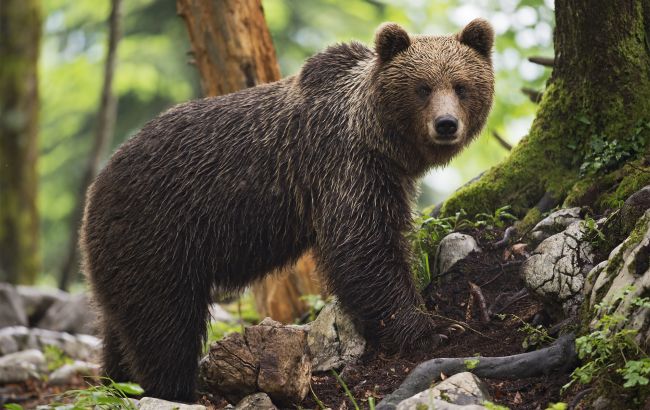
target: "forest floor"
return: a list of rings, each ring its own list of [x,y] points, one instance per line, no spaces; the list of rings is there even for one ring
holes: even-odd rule
[[[370,348],[356,364],[347,366],[341,373],[341,377],[360,408],[369,408],[368,397],[374,397],[376,403],[397,388],[412,369],[425,360],[442,357],[505,356],[538,349],[549,344],[553,339],[543,330],[552,326],[540,303],[527,292],[519,275],[519,268],[527,250],[521,245],[495,249],[492,245],[503,236],[503,231],[475,229],[468,233],[475,237],[483,252],[473,254],[459,263],[447,274],[425,289],[427,307],[440,326],[440,332],[449,338],[433,352],[414,352],[399,356]],[[560,401],[560,389],[570,378],[565,374],[555,374],[545,377],[516,380],[497,380],[485,379],[494,403],[513,409],[545,410],[548,404]],[[314,373],[312,377],[312,391],[299,407],[309,409],[319,408],[318,401],[333,409],[354,409],[355,405],[347,396],[344,387],[332,373]],[[11,394],[22,397],[21,403],[25,409],[52,402],[57,395],[67,390],[89,387],[80,377],[75,384],[53,388],[38,380],[27,384],[2,386],[3,394]],[[477,285],[488,309],[494,313],[487,322],[481,320],[481,311],[476,293],[471,297],[470,283]],[[203,398],[198,402],[213,410],[222,408],[228,403],[216,397]]]

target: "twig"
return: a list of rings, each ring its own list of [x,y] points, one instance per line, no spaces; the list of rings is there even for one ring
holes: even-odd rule
[[[482,323],[489,323],[490,319],[485,298],[480,287],[475,284],[471,282],[467,282],[470,288],[470,292],[473,296],[478,305],[479,309],[480,319]]]
[[[490,315],[495,315],[499,314],[509,307],[513,304],[524,298],[528,296],[528,291],[525,287],[510,297],[510,299],[501,307],[495,311],[493,310],[494,306],[498,303],[499,298],[496,299],[494,304],[490,307],[489,311]]]
[[[427,312],[427,314],[433,317],[449,321],[456,324],[460,325],[469,330],[485,338],[495,341],[496,339],[481,332],[477,330],[472,328],[468,323],[450,318],[440,315],[433,313]]]
[[[534,56],[533,57],[529,57],[528,60],[532,63],[540,65],[547,67],[554,67],[555,62],[555,58],[550,57]]]
[[[500,145],[504,148],[509,151],[512,150],[512,145],[509,143],[494,130],[491,130],[492,134]]]

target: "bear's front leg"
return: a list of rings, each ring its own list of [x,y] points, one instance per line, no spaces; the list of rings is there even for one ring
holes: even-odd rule
[[[314,213],[317,242],[317,256],[320,267],[328,283],[344,309],[362,323],[366,337],[379,337],[383,345],[391,348],[436,347],[440,340],[432,319],[425,311],[423,300],[416,288],[410,267],[411,247],[404,234],[411,226],[411,214],[408,196],[401,186],[380,178],[378,182],[366,179],[343,190],[333,190],[321,196],[320,212]]]

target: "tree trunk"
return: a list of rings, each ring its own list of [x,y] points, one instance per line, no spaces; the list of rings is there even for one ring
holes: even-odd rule
[[[280,80],[280,73],[271,37],[266,25],[260,0],[177,0],[177,10],[186,22],[192,46],[193,61],[200,72],[204,93],[209,96],[223,95],[260,84]],[[313,259],[307,254],[295,266],[285,268],[257,283],[253,287],[257,309],[260,314],[282,322],[291,322],[307,310],[306,303],[299,297],[306,294],[320,294],[320,288]]]
[[[109,19],[109,35],[104,74],[104,78],[95,137],[86,165],[79,189],[77,204],[72,214],[70,238],[67,256],[63,265],[59,281],[59,288],[65,291],[68,287],[70,279],[79,271],[78,260],[78,249],[77,245],[80,225],[85,203],[85,193],[97,174],[102,159],[106,148],[112,140],[114,125],[116,118],[117,100],[112,91],[112,87],[116,61],[117,47],[120,37],[121,4],[123,0],[112,0],[112,7]]]
[[[37,64],[41,32],[41,10],[39,0],[1,0],[0,5],[0,279],[15,283],[33,284],[40,268],[38,252],[38,238],[39,234],[37,204],[37,177],[36,162],[37,158],[38,102]]]
[[[488,171],[476,181],[462,188],[446,201],[442,208],[442,214],[452,214],[462,208],[470,214],[489,211],[510,204],[519,215],[527,214],[522,225],[529,226],[540,218],[540,213],[562,202],[566,205],[592,205],[598,209],[613,208],[635,190],[650,182],[648,151],[650,128],[647,124],[650,118],[650,0],[615,2],[608,0],[556,0],[555,57],[554,68],[528,136],[519,143],[505,161]],[[609,153],[600,152],[604,142],[611,149]]]

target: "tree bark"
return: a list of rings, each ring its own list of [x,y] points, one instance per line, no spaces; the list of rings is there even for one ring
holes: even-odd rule
[[[1,0],[0,5],[0,279],[14,283],[33,284],[40,269],[38,250],[39,228],[37,206],[37,170],[38,94],[37,65],[41,32],[41,9],[39,0]]]
[[[230,93],[260,84],[276,81],[281,78],[272,40],[266,24],[260,0],[177,0],[177,9],[180,16],[185,20],[192,45],[193,62],[199,70],[205,95],[214,96]],[[320,288],[314,262],[310,255],[306,255],[293,266],[282,269],[252,286],[257,309],[262,317],[268,316],[278,321],[287,323],[302,315],[308,308],[300,296],[306,294],[318,294]]]
[[[85,202],[85,193],[97,174],[107,146],[109,146],[113,136],[114,125],[116,120],[117,99],[112,91],[112,86],[116,63],[117,46],[119,42],[121,31],[120,25],[122,0],[112,0],[112,7],[109,19],[109,34],[108,45],[105,63],[104,78],[98,116],[96,133],[79,188],[78,201],[72,215],[69,247],[67,255],[62,268],[59,283],[59,289],[67,290],[71,278],[79,271],[78,260],[78,249],[77,245],[79,233],[79,228],[83,214]]]
[[[442,208],[442,214],[452,214],[462,208],[470,214],[489,211],[510,204],[519,215],[528,214],[522,224],[528,226],[538,220],[541,212],[562,202],[566,205],[591,205],[601,208],[611,207],[645,184],[650,183],[650,169],[648,161],[649,129],[645,127],[645,157],[617,164],[616,168],[590,175],[580,174],[580,167],[584,162],[595,136],[602,136],[606,141],[629,142],[638,124],[650,118],[650,0],[635,0],[616,2],[605,0],[556,0],[556,14],[554,70],[544,92],[537,115],[528,135],[514,149],[506,160],[488,171],[476,181],[462,188],[446,201]]]

